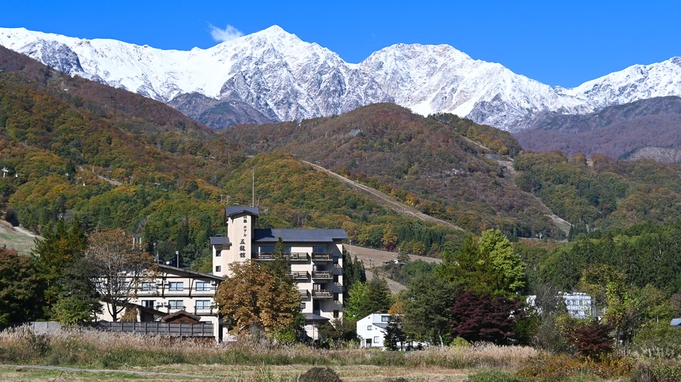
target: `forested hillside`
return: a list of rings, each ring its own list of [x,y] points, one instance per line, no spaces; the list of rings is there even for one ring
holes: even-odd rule
[[[505,160],[508,164],[521,149],[511,134],[450,115],[438,115],[431,118],[424,118],[394,104],[376,104],[356,109],[341,116],[274,124],[237,126],[220,133],[229,141],[244,148],[246,154],[284,150],[355,180],[385,192],[425,213],[453,223],[470,231],[478,233],[487,228],[498,228],[509,235],[530,237],[541,233],[545,236],[558,237],[562,234],[546,216],[550,212],[530,195],[518,189],[498,160]]]
[[[681,210],[681,184],[677,181],[681,175],[681,165],[659,163],[646,159],[631,161],[614,160],[594,153],[588,162],[584,154],[569,157],[558,151],[545,153],[526,153],[516,158],[515,165],[517,172],[516,182],[521,189],[533,193],[542,199],[553,211],[573,224],[577,230],[584,232],[595,229],[605,230],[618,227],[624,227],[643,222],[662,223],[669,223],[677,219]]]
[[[399,216],[285,153],[249,157],[236,145],[229,145],[209,129],[188,119],[169,107],[134,94],[57,73],[21,55],[3,50],[0,56],[0,167],[7,170],[5,177],[0,178],[0,207],[6,219],[40,233],[63,216],[75,216],[88,232],[100,229],[122,228],[140,238],[163,259],[171,258],[176,250],[181,252],[183,265],[194,263],[198,269],[208,253],[208,237],[223,230],[224,204],[251,204],[251,175],[255,174],[257,181],[257,202],[263,211],[262,225],[281,227],[344,227],[358,244],[392,249],[400,242],[420,241],[425,244],[423,252],[434,254],[447,245],[457,246],[463,239],[463,233]]]

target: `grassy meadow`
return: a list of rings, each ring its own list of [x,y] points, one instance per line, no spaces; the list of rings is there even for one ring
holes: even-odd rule
[[[1,380],[106,380],[110,379],[173,380],[193,380],[208,379],[244,381],[295,381],[312,367],[331,367],[343,381],[465,381],[471,375],[490,369],[511,373],[538,353],[530,347],[500,347],[491,345],[451,348],[435,348],[414,352],[391,352],[351,348],[327,349],[316,349],[303,345],[279,346],[266,343],[243,342],[218,344],[211,342],[188,340],[173,340],[166,338],[102,332],[82,329],[63,330],[47,335],[36,335],[26,328],[4,330],[0,335],[0,364],[11,365],[0,368]],[[44,370],[31,367],[45,365],[69,368],[60,370]],[[77,371],[72,369],[85,369],[89,371]]]

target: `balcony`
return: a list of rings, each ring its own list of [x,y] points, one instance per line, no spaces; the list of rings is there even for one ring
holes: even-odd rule
[[[312,293],[312,297],[316,298],[320,298],[329,299],[333,297],[333,292],[330,290],[313,290]]]
[[[304,280],[308,279],[310,275],[309,274],[307,271],[294,271],[292,272],[291,273],[291,277],[295,280]]]
[[[293,252],[286,255],[288,259],[289,259],[291,263],[304,263],[308,262],[310,258],[308,254],[309,253],[305,253]]]
[[[328,271],[312,271],[312,278],[315,279],[322,279],[329,280],[333,278],[332,272]]]
[[[318,262],[326,262],[333,261],[333,255],[330,253],[312,253],[312,260]]]
[[[301,298],[302,299],[306,299],[310,298],[310,294],[308,290],[299,290],[299,291]]]
[[[288,253],[283,255],[292,263],[305,263],[309,261],[309,255],[306,253]],[[276,259],[275,255],[271,253],[252,253],[252,258],[261,261],[275,261]]]

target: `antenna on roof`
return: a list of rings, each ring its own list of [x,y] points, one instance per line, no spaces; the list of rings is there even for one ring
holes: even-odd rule
[[[252,171],[252,207],[255,207],[255,183],[254,168]]]

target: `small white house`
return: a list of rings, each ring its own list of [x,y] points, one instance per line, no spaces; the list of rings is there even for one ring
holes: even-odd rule
[[[356,329],[358,337],[360,340],[360,347],[365,348],[371,348],[384,349],[384,339],[390,316],[388,313],[373,313],[359,320],[356,325]]]

